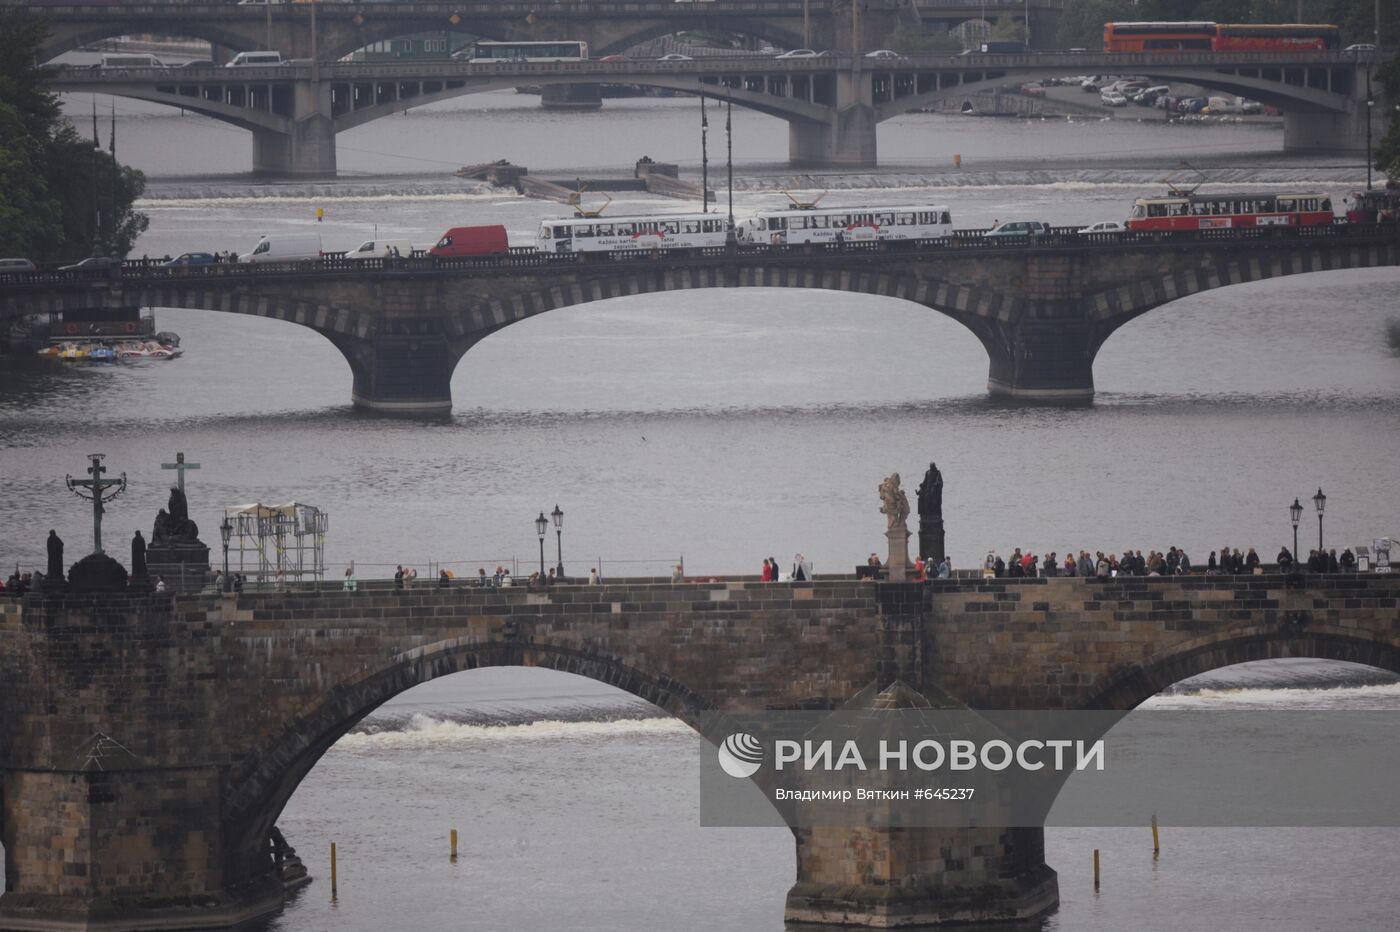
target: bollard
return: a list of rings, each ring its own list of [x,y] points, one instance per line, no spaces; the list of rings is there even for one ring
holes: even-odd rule
[[[330,869],[331,891],[333,901],[337,895],[337,860],[336,843],[332,842],[330,846]]]
[[[458,833],[455,828],[450,831],[450,858],[454,863],[457,859],[458,854],[457,850],[458,840]]]
[[[1151,818],[1151,825],[1153,840],[1153,850],[1154,858],[1158,856],[1160,851],[1159,838],[1159,829],[1157,816],[1154,813]]]
[[[1096,892],[1100,885],[1100,854],[1099,849],[1094,849],[1093,854],[1093,881]]]

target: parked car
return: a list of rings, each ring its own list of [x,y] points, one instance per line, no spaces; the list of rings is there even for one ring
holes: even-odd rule
[[[1124,107],[1128,103],[1127,99],[1123,94],[1113,91],[1106,91],[1101,92],[1101,101],[1102,105],[1112,107]]]
[[[184,68],[196,69],[211,68],[215,67],[215,63],[211,60],[205,59],[195,59],[185,62],[180,66]]]
[[[656,61],[667,62],[693,61],[693,57],[682,54],[676,53],[672,53],[661,56]]]
[[[1080,229],[1078,234],[1123,232],[1126,228],[1123,222],[1117,221],[1099,221]]]
[[[614,54],[605,56],[598,59],[599,62],[621,62],[627,60],[626,56],[619,54]]]
[[[206,252],[186,252],[162,264],[169,267],[184,266],[199,266],[215,264],[219,260],[213,254]]]
[[[983,234],[987,238],[1026,238],[1049,234],[1051,229],[1048,223],[1037,221],[1008,221],[999,224]]]
[[[1186,113],[1200,113],[1208,104],[1207,98],[1182,98],[1176,102],[1175,108],[1177,112]]]
[[[1157,99],[1170,93],[1170,86],[1166,85],[1158,85],[1146,88],[1133,94],[1130,99],[1135,103],[1144,106],[1151,106],[1155,103]]]
[[[36,266],[32,261],[24,258],[6,258],[0,260],[0,274],[18,274],[31,273],[36,271]]]
[[[279,51],[251,51],[241,52],[234,56],[224,67],[228,68],[257,66],[261,67],[274,66],[281,66],[285,63]]]
[[[892,50],[884,49],[878,49],[873,51],[866,53],[865,57],[870,59],[893,60],[900,59],[906,57]]]
[[[1242,113],[1250,115],[1263,114],[1264,108],[1260,102],[1243,98],[1236,98]]]
[[[1348,46],[1343,51],[1352,52],[1361,52],[1366,51],[1373,52],[1377,50],[1376,45],[1369,43],[1359,43]]]
[[[775,57],[779,59],[790,59],[818,57],[819,53],[810,49],[803,48],[801,49],[795,49],[784,52]]]
[[[119,261],[111,257],[103,256],[91,256],[83,259],[76,263],[59,267],[58,271],[93,270],[109,269],[119,265]]]
[[[1019,90],[1022,95],[1041,97],[1045,96],[1045,88],[1036,83],[1027,83],[1021,85]]]

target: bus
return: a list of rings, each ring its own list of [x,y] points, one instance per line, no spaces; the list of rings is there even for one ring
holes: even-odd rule
[[[946,205],[897,206],[822,208],[794,208],[756,211],[754,216],[737,224],[736,235],[740,242],[755,244],[791,244],[915,240],[949,236],[952,232],[951,211]]]
[[[487,62],[504,63],[584,61],[588,59],[588,44],[581,41],[531,41],[505,42],[481,40],[471,45],[468,57],[471,62]]]
[[[728,222],[722,215],[711,213],[654,216],[612,217],[578,217],[567,219],[549,219],[542,222],[537,238],[537,249],[542,252],[557,254],[598,252],[620,252],[661,249],[692,248],[727,245]]]
[[[1305,226],[1330,225],[1335,221],[1330,196],[1320,192],[1260,193],[1197,193],[1173,192],[1159,197],[1136,198],[1126,226],[1131,231],[1226,229],[1271,226]]]
[[[1221,24],[1205,21],[1184,22],[1110,22],[1105,24],[1104,52],[1117,53],[1194,51],[1255,51],[1276,52],[1329,50],[1340,48],[1340,31],[1337,26],[1328,24]]]

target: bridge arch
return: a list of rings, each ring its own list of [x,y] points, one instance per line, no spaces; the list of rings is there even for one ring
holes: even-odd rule
[[[1272,659],[1301,658],[1342,661],[1365,665],[1400,674],[1400,644],[1388,643],[1339,630],[1321,629],[1311,630],[1302,619],[1284,626],[1222,639],[1203,638],[1190,641],[1122,674],[1099,688],[1081,705],[1081,709],[1129,711],[1178,682],[1203,673],[1243,663]]]
[[[699,716],[713,706],[705,697],[669,676],[644,672],[618,655],[573,646],[544,643],[534,638],[525,643],[511,640],[485,641],[473,636],[447,639],[389,657],[383,666],[354,681],[337,684],[326,692],[326,699],[287,725],[273,741],[249,754],[242,767],[226,776],[226,807],[222,814],[229,850],[242,862],[246,877],[266,872],[266,841],[291,796],[325,753],[367,715],[394,696],[440,677],[475,669],[499,666],[539,667],[582,676],[617,688],[645,700],[703,734]]]

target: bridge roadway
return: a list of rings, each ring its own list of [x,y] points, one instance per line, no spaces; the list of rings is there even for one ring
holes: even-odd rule
[[[1327,227],[1271,227],[1167,233],[1078,234],[1070,228],[1020,243],[986,239],[977,230],[935,240],[807,246],[755,246],[560,255],[513,248],[509,255],[468,259],[324,260],[284,266],[238,264],[169,268],[134,262],[113,270],[0,275],[0,317],[77,313],[86,308],[121,306],[196,308],[274,318],[306,326],[325,336],[347,359],[353,376],[352,401],[385,412],[446,413],[453,407],[449,381],[458,362],[474,344],[509,325],[555,309],[614,297],[699,288],[816,288],[898,298],[950,317],[974,332],[989,355],[988,389],[994,395],[1027,400],[1084,403],[1094,398],[1093,360],[1112,332],[1147,311],[1191,294],[1285,275],[1400,265],[1400,224],[1337,224]]]
[[[1288,656],[1350,661],[1400,673],[1400,575],[1266,575],[1096,579],[936,580],[924,585],[833,578],[792,585],[739,580],[674,584],[620,580],[596,587],[299,592],[185,596],[43,592],[0,604],[0,812],[7,892],[0,899],[0,927],[16,930],[218,929],[283,907],[287,877],[276,865],[270,837],[287,802],[324,753],[361,719],[391,697],[434,678],[491,666],[538,666],[591,678],[639,696],[719,742],[724,715],[756,711],[914,708],[1129,710],[1180,679],[1233,664]],[[788,920],[882,928],[961,921],[1001,922],[1045,913],[1058,903],[1056,873],[1045,864],[1041,827],[890,828],[877,821],[866,828],[796,828],[796,880],[785,901]]]
[[[836,54],[804,59],[779,59],[771,56],[731,57],[672,62],[634,60],[495,64],[448,61],[356,62],[308,62],[272,68],[57,69],[52,84],[59,91],[107,93],[181,107],[252,131],[254,168],[257,172],[318,175],[335,173],[335,134],[391,114],[459,96],[530,84],[551,87],[606,84],[649,86],[724,99],[789,122],[789,157],[794,165],[873,166],[877,161],[876,125],[898,115],[1001,86],[1074,74],[1133,73],[1166,83],[1189,83],[1275,105],[1285,113],[1284,148],[1293,151],[1365,151],[1366,119],[1383,120],[1386,106],[1366,107],[1367,92],[1380,90],[1370,81],[1371,57],[1348,52],[1113,54],[1085,52],[955,56],[922,54],[884,60]],[[1372,126],[1374,138],[1382,138],[1385,125]]]

